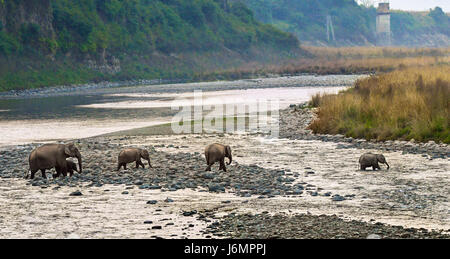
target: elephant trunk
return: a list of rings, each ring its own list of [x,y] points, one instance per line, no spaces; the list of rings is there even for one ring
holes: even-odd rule
[[[227,164],[228,165],[230,165],[232,162],[232,157],[231,153],[228,157],[229,161]]]
[[[82,173],[82,159],[80,154],[78,155],[76,156],[78,157],[76,157],[78,161],[79,167],[79,173]]]
[[[388,171],[390,167],[388,163],[386,161],[387,169]]]

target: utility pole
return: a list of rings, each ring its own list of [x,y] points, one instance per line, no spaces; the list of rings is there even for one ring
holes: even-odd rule
[[[336,41],[335,36],[334,29],[331,17],[329,14],[327,17],[326,28],[327,26],[327,40],[330,44],[330,35],[331,33],[332,41],[334,42]]]

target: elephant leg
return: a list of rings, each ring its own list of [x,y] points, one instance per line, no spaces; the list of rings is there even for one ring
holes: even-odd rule
[[[35,173],[39,170],[31,170],[31,172],[30,179],[34,179],[35,175]]]
[[[47,178],[46,175],[46,169],[42,169],[40,170],[42,174],[42,176],[45,180]]]
[[[127,170],[127,164],[125,162],[123,165],[124,170]]]
[[[68,171],[67,167],[62,166],[64,167],[61,168],[61,172],[64,177],[67,177],[67,173]]]
[[[119,162],[117,169],[117,171],[120,171],[120,168],[124,165],[120,163]]]
[[[145,165],[144,164],[140,159],[139,162],[143,169],[144,168],[145,170]]]
[[[57,167],[55,167],[56,172],[57,173],[53,175],[53,178],[57,178],[60,177],[61,173],[61,168]]]
[[[208,164],[208,165],[205,171],[211,171],[211,168],[212,164]]]
[[[366,167],[365,167],[361,165],[360,168],[361,171],[365,171]]]
[[[220,166],[219,171],[221,169],[225,172],[227,172],[224,160],[223,158],[220,162]]]

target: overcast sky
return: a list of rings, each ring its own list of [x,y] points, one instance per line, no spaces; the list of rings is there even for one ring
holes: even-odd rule
[[[391,0],[387,1],[373,1],[376,2],[390,2],[391,9],[409,10],[420,11],[427,11],[431,8],[433,8],[437,6],[441,7],[444,11],[445,12],[450,12],[450,0]]]

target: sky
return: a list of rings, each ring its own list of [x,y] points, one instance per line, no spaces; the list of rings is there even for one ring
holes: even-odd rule
[[[391,9],[404,10],[423,11],[427,11],[431,8],[433,8],[437,6],[441,7],[444,11],[445,12],[450,12],[450,0],[391,0],[387,1],[373,1],[376,2],[390,2]]]

